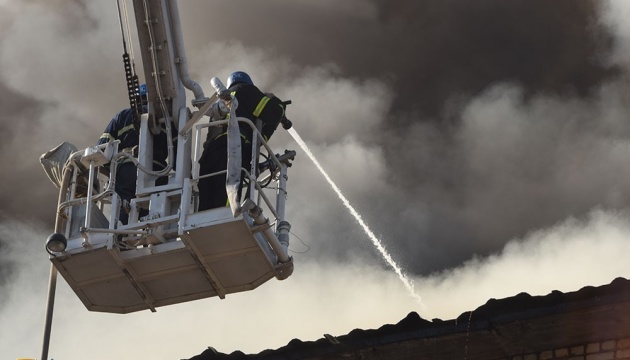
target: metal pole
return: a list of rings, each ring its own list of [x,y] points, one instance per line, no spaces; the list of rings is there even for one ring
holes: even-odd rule
[[[47,303],[46,308],[46,315],[43,340],[41,360],[47,360],[49,347],[52,324],[54,304],[56,288],[57,270],[52,262],[51,263]],[[73,183],[71,189],[71,198],[74,197],[76,186],[78,169],[72,166],[64,166],[62,178],[63,179],[60,188],[58,200],[58,205],[61,204],[64,199],[68,200],[67,195],[67,191],[70,179],[68,175],[71,170],[73,173],[72,179]],[[55,233],[59,233],[63,228],[61,224],[62,222],[61,209],[58,207],[57,209],[55,221]],[[70,158],[74,160],[74,155]]]
[[[48,296],[46,310],[46,316],[44,332],[42,351],[41,360],[47,360],[50,340],[51,329],[52,325],[54,303],[55,297],[56,288],[57,270],[51,262],[51,267],[49,281]]]
[[[286,190],[288,177],[287,172],[287,164],[283,162],[281,165],[278,181],[278,186],[276,196],[276,209],[278,216],[278,221],[285,221],[285,207],[287,196],[287,192]]]
[[[88,182],[86,211],[85,226],[86,229],[90,229],[91,225],[91,216],[93,204],[93,186],[95,166],[94,161],[90,159],[89,171]],[[85,241],[89,243],[87,236]]]
[[[168,4],[170,13],[171,29],[176,59],[176,64],[182,84],[188,89],[192,91],[197,101],[203,101],[206,99],[203,91],[199,84],[190,77],[188,70],[183,34],[181,26],[181,21],[178,9],[177,0],[168,0]]]

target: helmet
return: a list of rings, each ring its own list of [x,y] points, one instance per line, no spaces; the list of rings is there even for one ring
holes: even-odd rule
[[[238,83],[244,83],[248,84],[253,85],[253,82],[248,74],[244,72],[240,71],[236,71],[229,75],[228,79],[227,80],[227,88],[229,88],[234,85]]]
[[[148,93],[147,86],[146,84],[141,84],[139,87],[139,95],[142,96],[147,96]]]
[[[147,112],[148,98],[148,92],[147,85],[142,83],[139,87],[140,103],[142,106],[142,112],[145,113]]]

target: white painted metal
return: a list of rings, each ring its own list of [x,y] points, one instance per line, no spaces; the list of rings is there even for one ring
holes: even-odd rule
[[[127,313],[212,296],[224,297],[229,293],[253,289],[275,275],[274,267],[268,257],[269,249],[261,250],[245,219],[234,219],[228,209],[217,209],[187,217],[181,237],[176,240],[123,251],[113,246],[112,237],[96,237],[97,233],[90,232],[90,250],[84,248],[81,238],[71,239],[64,254],[50,259],[89,310],[119,313]]]

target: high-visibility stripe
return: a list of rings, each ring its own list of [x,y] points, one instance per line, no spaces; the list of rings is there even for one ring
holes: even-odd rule
[[[281,109],[282,113],[282,117],[286,116],[285,115],[285,107],[281,105],[279,105]]]
[[[246,136],[241,133],[240,135],[243,140],[245,140],[246,143],[250,143],[250,142],[247,138]],[[218,135],[214,138],[214,140],[218,139],[218,138],[227,134],[227,132],[223,132],[225,133],[222,133]]]
[[[113,136],[111,134],[107,133],[103,133],[100,138],[101,139],[105,139],[108,141],[106,142],[113,141],[115,140]]]
[[[255,117],[259,117],[262,112],[267,104],[271,99],[270,97],[266,96],[264,96],[257,105],[253,113],[251,114],[255,116]],[[241,136],[246,142],[246,143],[250,143],[250,142],[242,133]],[[216,136],[214,139],[216,139],[228,133],[226,132]],[[237,91],[232,91],[230,95],[235,96],[237,92]],[[264,135],[263,136],[266,142],[267,140],[268,142],[268,137]],[[229,118],[230,116],[228,113],[226,118]],[[281,107],[283,112],[284,112],[284,108]]]
[[[264,108],[270,99],[269,97],[265,96],[264,96],[258,104],[255,109],[253,113],[253,114],[255,117],[259,117]]]
[[[134,130],[134,125],[132,124],[127,126],[126,126],[119,130],[117,134],[118,138],[119,138],[125,133],[131,130]]]

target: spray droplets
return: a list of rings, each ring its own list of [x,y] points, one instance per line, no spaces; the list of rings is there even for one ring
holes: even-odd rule
[[[404,274],[401,269],[383,246],[380,240],[375,235],[363,220],[360,214],[356,211],[322,167],[303,140],[296,131],[294,127],[288,130],[288,131],[294,139],[306,153],[331,186],[342,202],[362,228],[373,244],[379,252],[396,273],[403,284],[410,294],[419,304],[423,305],[421,297],[416,293],[412,283]]]

